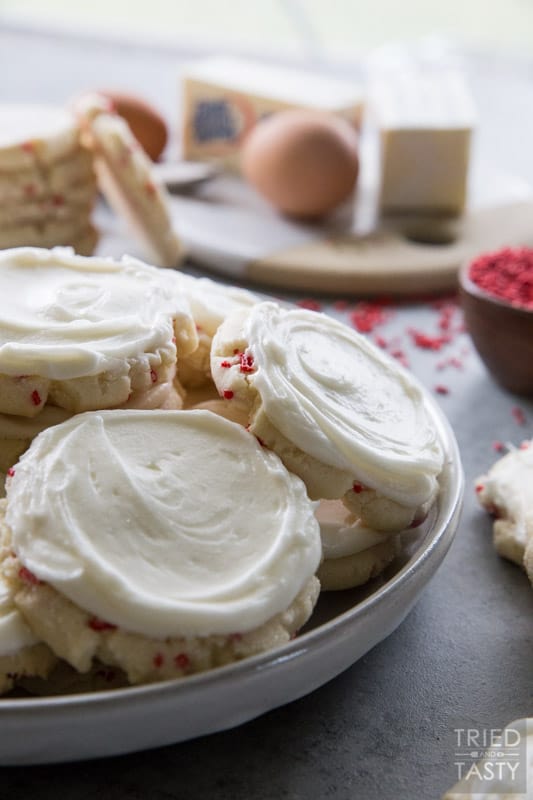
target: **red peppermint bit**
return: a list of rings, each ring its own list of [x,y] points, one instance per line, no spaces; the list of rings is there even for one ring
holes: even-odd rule
[[[360,482],[354,481],[352,488],[352,489],[354,493],[358,494],[366,490],[366,487],[362,484]]]
[[[398,348],[391,351],[390,355],[400,362],[400,364],[406,368],[409,368],[409,362],[405,352],[401,349]]]
[[[435,386],[435,392],[438,394],[442,395],[446,395],[450,393],[450,391],[448,387],[444,385],[440,384]]]
[[[18,575],[21,580],[25,583],[34,586],[40,585],[42,583],[27,567],[23,566],[19,569]]]
[[[255,370],[254,362],[254,358],[252,354],[243,352],[239,354],[240,372],[248,374],[249,373],[253,373]]]
[[[41,404],[41,397],[38,391],[34,390],[31,394],[31,400],[33,405],[38,406]]]
[[[232,364],[229,361],[225,360],[220,363],[220,367],[223,368],[231,368]]]
[[[35,196],[36,192],[36,188],[34,184],[31,183],[24,186],[24,193],[27,197],[31,197]]]
[[[374,340],[376,345],[382,349],[387,349],[388,345],[387,341],[384,337],[380,335],[376,335]]]
[[[234,396],[234,392],[231,390],[224,390],[223,393],[223,398],[228,400],[233,398]]]
[[[174,661],[175,665],[180,669],[185,670],[190,667],[190,660],[189,656],[185,653],[180,653],[174,657]]]
[[[439,336],[431,336],[415,329],[409,327],[408,332],[414,344],[419,348],[428,350],[439,351],[443,346],[451,341],[450,335],[446,334]]]
[[[15,475],[15,469],[11,467],[7,470],[7,476],[12,477]]]
[[[445,331],[449,331],[451,328],[454,315],[456,311],[456,307],[452,305],[444,305],[440,311],[438,322],[438,326],[440,330]]]
[[[389,319],[390,315],[384,311],[382,303],[359,302],[350,314],[350,320],[355,329],[359,332],[364,333],[372,332],[376,327],[384,323]]]
[[[457,357],[451,357],[439,361],[436,365],[436,370],[441,371],[448,367],[452,367],[459,370],[462,370],[464,366],[463,362]]]
[[[493,296],[506,301],[515,306],[528,309],[533,309],[533,248],[522,247],[514,248],[507,247],[495,252],[482,255],[477,258],[469,265],[469,278],[484,291]]]
[[[492,442],[492,449],[497,452],[504,452],[506,448],[504,444],[500,441],[496,440]]]
[[[159,668],[163,665],[164,661],[164,656],[162,653],[158,653],[154,656],[153,661],[153,663],[154,667]]]
[[[479,494],[484,491],[485,487],[483,484],[477,484],[475,487],[475,491],[478,495]]]
[[[53,206],[56,207],[60,207],[64,205],[65,201],[64,197],[60,194],[56,194],[52,196],[51,201]]]
[[[518,406],[514,406],[511,410],[512,415],[518,425],[526,425],[526,419],[524,411]]]
[[[158,376],[156,371],[152,368],[150,370],[150,375],[151,381],[152,383],[156,383],[158,379]]]
[[[237,632],[236,632],[229,635],[229,640],[234,642],[241,641],[243,637],[241,633]]]
[[[29,153],[33,153],[35,149],[35,143],[32,141],[25,141],[27,142],[23,142],[20,146],[23,151]]]
[[[338,311],[342,312],[346,311],[349,305],[348,301],[344,299],[340,299],[333,302],[333,308]]]
[[[527,450],[531,445],[531,441],[527,440],[523,440],[519,447],[520,450]]]
[[[312,311],[319,312],[323,309],[321,303],[316,300],[312,299],[303,299],[298,301],[297,301],[296,305],[304,309],[310,310]]]
[[[419,517],[415,517],[411,523],[408,527],[408,529],[414,529],[419,527],[426,521],[428,514],[426,513]]]
[[[88,627],[97,632],[100,632],[108,630],[116,630],[117,626],[113,624],[100,619],[97,617],[91,617],[87,623]]]
[[[156,187],[154,183],[151,181],[147,181],[145,185],[145,189],[148,194],[151,195],[155,195],[156,191]]]

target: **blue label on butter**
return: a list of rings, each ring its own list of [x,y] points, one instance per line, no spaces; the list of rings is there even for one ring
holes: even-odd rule
[[[216,140],[233,141],[238,138],[239,132],[230,104],[225,100],[206,100],[200,101],[196,107],[193,119],[193,131],[197,142],[206,143]]]

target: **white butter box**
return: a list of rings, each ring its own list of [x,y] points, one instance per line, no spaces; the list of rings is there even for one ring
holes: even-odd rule
[[[182,157],[189,160],[214,160],[228,167],[237,167],[240,148],[245,137],[261,118],[277,111],[289,108],[300,108],[334,112],[348,119],[356,127],[360,127],[363,111],[363,91],[358,82],[292,68],[283,67],[243,58],[216,57],[195,61],[185,67],[181,75],[182,104],[181,125]]]

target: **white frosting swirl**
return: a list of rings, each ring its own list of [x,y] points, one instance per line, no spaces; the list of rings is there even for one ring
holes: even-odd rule
[[[273,303],[262,303],[253,307],[245,321],[244,335],[258,370],[249,377],[260,395],[265,413],[278,430],[301,449],[325,464],[352,473],[368,486],[405,505],[419,505],[429,498],[435,489],[435,477],[442,469],[443,453],[435,428],[427,412],[421,388],[404,369],[355,331],[325,315],[301,309],[285,310]]]
[[[373,546],[387,541],[390,537],[390,533],[379,532],[366,527],[346,508],[340,500],[321,500],[315,515],[319,520],[324,559],[335,559],[360,553]]]
[[[15,608],[8,588],[1,574],[0,575],[0,657],[17,653],[24,648],[35,644],[39,641],[33,634],[27,625],[19,611]]]
[[[241,427],[206,411],[110,411],[81,414],[40,434],[18,464],[9,483],[6,520],[12,531],[13,548],[25,566],[81,607],[109,623],[152,637],[221,634],[251,630],[287,608],[317,568],[321,552],[319,528],[302,481],[286,471],[278,457],[260,447],[255,438]]]
[[[195,278],[180,272],[169,273],[169,278],[175,282],[188,300],[194,320],[209,336],[213,336],[220,325],[230,314],[238,310],[250,307],[258,302],[257,296],[245,290],[215,282],[207,278]]]
[[[0,253],[0,373],[12,375],[31,374],[58,380],[70,379],[113,371],[122,372],[126,360],[158,351],[175,355],[176,347],[172,340],[176,332],[178,348],[189,352],[197,345],[187,302],[175,292],[158,269],[125,257],[120,262],[110,259],[77,257],[70,248],[41,249],[35,248],[18,248]]]

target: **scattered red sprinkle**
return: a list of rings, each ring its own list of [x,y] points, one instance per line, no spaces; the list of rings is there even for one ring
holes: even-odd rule
[[[441,371],[448,367],[452,367],[459,370],[463,369],[464,365],[462,361],[457,357],[453,356],[446,359],[437,362],[436,367],[437,370]]]
[[[303,299],[298,301],[297,301],[296,305],[302,308],[313,311],[317,312],[321,311],[322,307],[321,303],[316,300],[312,299]]]
[[[230,368],[232,365],[229,361],[225,360],[220,363],[220,367],[223,368]]]
[[[31,400],[33,404],[33,405],[38,406],[41,404],[41,397],[38,391],[34,390],[31,395]]]
[[[483,492],[484,488],[485,488],[483,484],[477,484],[475,487],[475,492],[478,494],[482,492]]]
[[[252,354],[241,352],[243,353],[239,353],[240,371],[243,373],[251,373],[255,371],[254,358]]]
[[[333,308],[338,311],[341,312],[346,311],[349,305],[348,301],[344,299],[338,299],[340,300],[336,300],[333,304]]]
[[[390,355],[400,362],[400,364],[406,368],[410,367],[409,366],[409,362],[407,356],[403,350],[399,348],[391,350]]]
[[[376,302],[372,303],[368,302],[360,302],[350,314],[350,320],[355,329],[359,332],[364,333],[372,332],[376,327],[386,322],[390,316],[383,308],[383,304]]]
[[[450,335],[446,334],[439,336],[431,336],[415,329],[409,327],[408,332],[414,344],[419,348],[436,351],[440,350],[443,346],[451,341]]]
[[[158,379],[158,376],[156,371],[152,368],[151,368],[150,372],[150,376],[152,383],[156,383]]]
[[[428,514],[426,513],[419,517],[415,517],[411,523],[408,527],[410,529],[414,529],[419,527],[424,523],[427,518]]]
[[[33,197],[36,193],[36,189],[35,185],[30,183],[31,184],[27,184],[24,188],[24,192],[27,197]]]
[[[446,395],[450,393],[450,391],[448,387],[441,384],[435,386],[435,392],[438,394],[442,395]]]
[[[174,662],[177,667],[183,670],[189,669],[190,665],[190,661],[189,656],[185,653],[180,653],[174,658]]]
[[[99,632],[109,630],[115,630],[117,626],[108,622],[102,620],[96,617],[91,617],[87,623],[88,627],[95,631]]]
[[[146,192],[150,195],[154,195],[156,193],[156,189],[155,184],[151,181],[147,181],[145,185]]]
[[[524,411],[518,406],[514,406],[511,410],[512,415],[518,425],[526,425],[526,419]]]
[[[65,201],[64,197],[60,194],[54,194],[51,199],[52,205],[56,207],[60,207],[64,205]]]
[[[225,390],[224,389],[223,394],[224,399],[232,399],[234,396],[234,392],[231,390]]]
[[[34,586],[39,585],[42,583],[27,567],[23,566],[19,569],[18,576],[23,582]]]
[[[353,492],[357,494],[361,493],[361,492],[365,491],[366,487],[362,484],[356,481],[354,481],[352,488]]]
[[[376,345],[379,347],[383,349],[387,349],[388,345],[387,341],[384,337],[380,335],[376,335],[374,340]]]
[[[28,153],[33,153],[35,149],[35,143],[32,141],[27,141],[25,142],[24,142],[20,145],[22,150]]]
[[[242,634],[238,632],[237,632],[230,634],[228,638],[232,641],[238,641],[242,640]]]
[[[506,450],[505,446],[501,441],[497,440],[496,440],[492,442],[492,449],[497,452],[502,452]]]
[[[519,448],[520,450],[524,450],[528,449],[531,445],[531,441],[527,440],[525,440],[520,444]]]
[[[15,475],[15,469],[11,467],[7,470],[7,476],[12,477]]]
[[[482,255],[477,258],[469,265],[469,278],[484,291],[493,296],[506,301],[515,306],[528,309],[533,309],[533,248],[522,247],[514,248],[507,247],[495,252]]]
[[[154,667],[159,668],[163,665],[164,661],[164,657],[162,653],[158,653],[154,656],[153,661],[153,663]]]

